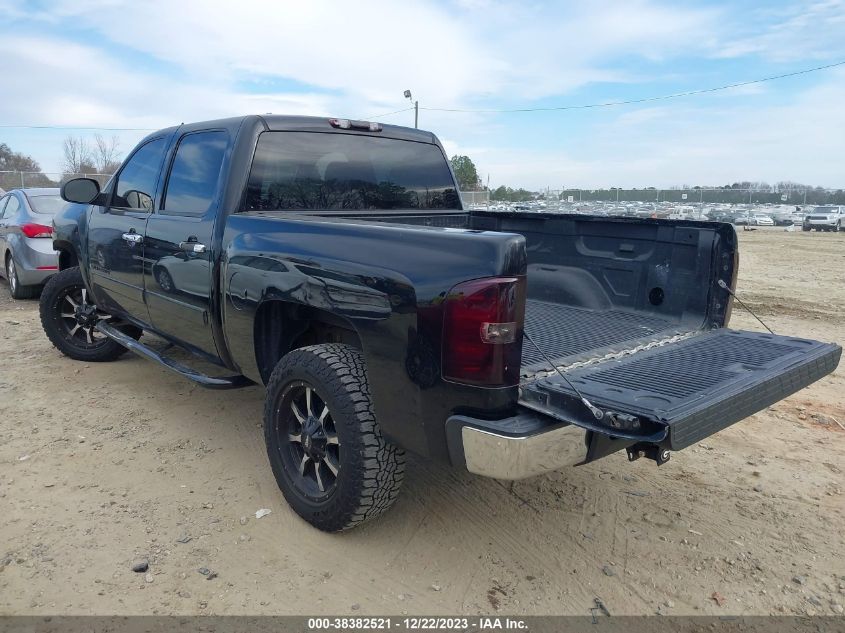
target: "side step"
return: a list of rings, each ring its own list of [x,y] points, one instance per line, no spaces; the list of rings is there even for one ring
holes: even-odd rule
[[[100,321],[94,327],[101,333],[122,345],[140,356],[153,361],[206,388],[215,389],[229,389],[245,387],[254,384],[244,376],[238,375],[227,377],[213,377],[201,373],[159,353],[104,322]]]

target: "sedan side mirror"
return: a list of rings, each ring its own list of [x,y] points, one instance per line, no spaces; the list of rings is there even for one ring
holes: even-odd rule
[[[61,198],[67,202],[85,204],[91,204],[95,202],[100,194],[100,188],[99,184],[96,180],[88,178],[76,178],[66,182],[61,186],[60,193]]]

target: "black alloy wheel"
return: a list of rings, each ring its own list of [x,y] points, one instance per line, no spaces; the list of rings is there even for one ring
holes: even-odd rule
[[[123,346],[96,330],[96,324],[102,321],[114,323],[115,319],[95,305],[85,285],[79,267],[73,267],[60,272],[50,278],[42,293],[39,307],[42,326],[51,342],[65,355],[76,360],[95,362],[113,361],[127,351]],[[142,331],[133,325],[122,323],[115,323],[115,327],[136,339],[141,337]]]
[[[282,394],[275,415],[275,429],[277,444],[280,448],[280,455],[288,472],[293,473],[292,484],[303,497],[315,501],[324,499],[334,493],[341,464],[341,446],[329,406],[320,396],[315,387],[302,380],[289,383]]]

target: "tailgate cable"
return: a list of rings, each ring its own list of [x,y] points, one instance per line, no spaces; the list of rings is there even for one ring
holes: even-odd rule
[[[723,280],[719,279],[717,283],[721,288],[725,290],[748,312],[767,330],[772,334],[775,334],[771,328],[765,323],[749,308]]]
[[[589,401],[557,366],[540,347],[523,328],[523,336],[529,341],[545,360],[563,379],[567,384],[576,394],[582,403],[592,414],[598,420],[602,420],[605,414],[602,410],[596,407]]]

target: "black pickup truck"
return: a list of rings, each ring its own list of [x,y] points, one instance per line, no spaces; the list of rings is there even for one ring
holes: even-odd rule
[[[269,460],[281,490],[294,510],[320,530],[341,531],[379,514],[393,503],[402,480],[405,449],[493,479],[517,479],[592,461],[624,448],[631,460],[647,456],[662,465],[670,455],[770,405],[835,370],[842,348],[802,338],[728,329],[738,264],[737,237],[730,224],[529,213],[463,211],[453,174],[439,142],[432,133],[369,122],[308,117],[248,116],[167,128],[144,138],[103,190],[94,180],[72,179],[61,188],[68,205],[54,221],[54,246],[60,253],[60,269],[41,295],[41,319],[49,339],[67,356],[86,361],[111,361],[129,349],[206,387],[223,389],[259,383],[266,388],[264,427]],[[145,331],[221,368],[217,371],[198,371],[203,364],[175,360],[163,346],[139,341]]]

